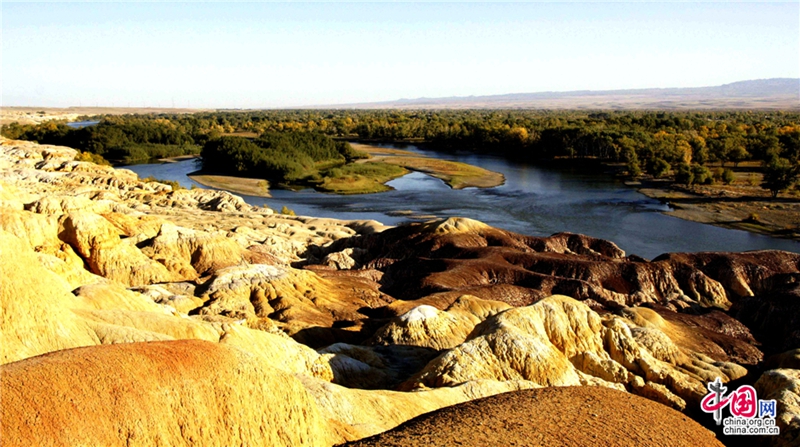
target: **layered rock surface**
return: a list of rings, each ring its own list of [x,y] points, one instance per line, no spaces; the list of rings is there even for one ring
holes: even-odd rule
[[[770,251],[739,254],[668,254],[651,261],[627,255],[611,242],[565,233],[545,238],[527,237],[457,218],[391,228],[369,221],[346,221],[277,215],[268,209],[252,207],[235,195],[211,190],[176,190],[157,182],[143,183],[131,172],[75,161],[73,149],[0,140],[0,312],[2,374],[15,408],[3,405],[3,431],[11,445],[35,444],[49,437],[63,444],[250,443],[328,445],[374,435],[428,411],[499,393],[530,388],[579,385],[624,391],[691,413],[712,379],[756,380],[765,350],[769,353],[798,348],[793,322],[798,321],[795,280],[800,274],[800,254]],[[787,434],[797,418],[793,373],[781,372],[784,381],[765,374],[762,392],[776,395]],[[161,406],[170,407],[173,418],[143,416]],[[770,368],[794,368],[790,355]],[[273,399],[275,416],[258,416]],[[79,430],[94,419],[104,419],[95,430]],[[46,415],[37,415],[40,401],[52,406]],[[38,429],[26,426],[36,417],[46,417]],[[108,411],[108,399],[120,402],[119,410]],[[191,408],[195,399],[210,403]]]

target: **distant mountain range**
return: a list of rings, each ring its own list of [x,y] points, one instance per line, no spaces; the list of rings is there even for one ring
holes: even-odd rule
[[[623,90],[520,93],[480,96],[404,99],[393,101],[339,105],[330,107],[374,109],[455,109],[478,108],[505,109],[578,109],[638,110],[649,109],[674,110],[708,109],[773,109],[800,110],[800,78],[774,78],[769,79],[740,81],[719,86],[690,88],[656,88]]]

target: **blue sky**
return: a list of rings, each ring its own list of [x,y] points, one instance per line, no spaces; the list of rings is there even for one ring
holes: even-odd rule
[[[741,80],[780,77],[800,77],[800,3],[682,3],[299,3],[17,3],[2,2],[2,105],[57,106],[265,107],[290,107],[389,100],[404,98],[482,95],[527,92],[717,85]]]

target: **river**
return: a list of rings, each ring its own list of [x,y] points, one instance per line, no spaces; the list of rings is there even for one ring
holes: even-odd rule
[[[82,121],[70,122],[66,124],[69,127],[76,129],[78,129],[86,127],[90,127],[96,125],[100,123],[100,121],[94,121],[90,120],[88,121]]]
[[[301,215],[347,219],[373,219],[391,225],[416,220],[406,215],[397,215],[397,211],[410,211],[413,215],[445,217],[452,216],[469,217],[496,227],[528,235],[545,236],[558,232],[573,232],[613,241],[629,254],[634,254],[650,259],[667,252],[738,251],[765,249],[779,249],[800,253],[800,242],[782,239],[683,220],[660,213],[670,208],[656,200],[644,196],[618,179],[588,167],[556,168],[521,164],[498,157],[480,154],[456,154],[425,151],[410,145],[392,146],[444,159],[468,163],[504,174],[507,180],[503,186],[486,189],[471,188],[452,190],[440,180],[420,173],[412,173],[389,182],[395,190],[382,193],[361,195],[339,195],[319,193],[311,190],[298,191],[271,190],[272,198],[241,196],[252,205],[266,205],[279,211],[284,205]],[[198,169],[197,159],[172,163],[125,166],[141,176],[177,181],[187,188],[193,185],[204,187],[187,178],[187,174]]]

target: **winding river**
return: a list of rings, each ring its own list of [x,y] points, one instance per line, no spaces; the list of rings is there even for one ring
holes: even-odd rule
[[[413,146],[391,146],[444,159],[468,163],[505,174],[506,183],[496,188],[452,190],[440,180],[420,173],[412,173],[387,183],[396,190],[381,193],[362,195],[340,195],[324,194],[309,190],[300,191],[272,190],[272,198],[242,196],[248,203],[280,209],[285,205],[300,215],[346,219],[373,219],[391,225],[425,218],[455,216],[474,218],[493,226],[528,235],[545,236],[558,232],[575,232],[613,241],[628,253],[651,259],[665,252],[734,251],[765,249],[781,249],[800,253],[800,242],[781,239],[682,220],[660,213],[670,209],[657,200],[646,197],[619,180],[590,168],[556,168],[525,165],[489,155],[438,153],[423,151]],[[197,159],[173,163],[125,166],[141,176],[178,181],[184,186],[198,185],[186,176],[199,168]]]

